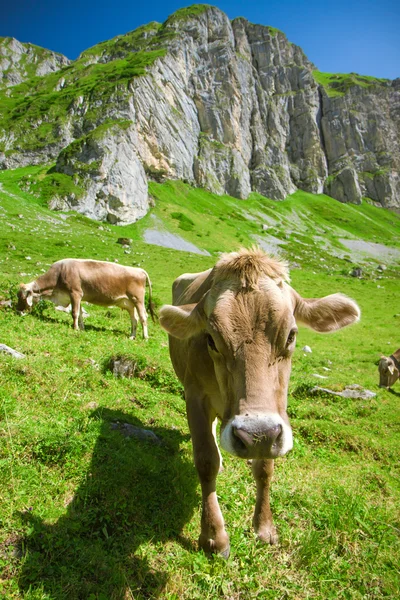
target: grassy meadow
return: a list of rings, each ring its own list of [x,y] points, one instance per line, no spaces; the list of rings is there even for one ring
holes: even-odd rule
[[[325,337],[300,327],[289,392],[289,411],[294,434],[294,449],[277,462],[270,501],[281,544],[269,548],[256,541],[250,526],[256,493],[249,465],[224,453],[224,470],[218,478],[218,495],[231,541],[231,557],[226,561],[218,557],[210,559],[197,550],[201,497],[193,462],[182,389],[170,365],[167,337],[158,324],[149,323],[150,341],[143,342],[139,325],[137,341],[129,341],[129,318],[126,312],[87,305],[86,331],[72,331],[72,317],[41,301],[30,315],[19,316],[11,306],[0,308],[0,342],[26,355],[22,360],[0,352],[0,596],[9,599],[45,600],[194,599],[394,599],[399,596],[400,580],[399,508],[400,382],[390,391],[379,389],[376,360],[400,347],[399,258],[354,258],[345,241],[385,244],[400,251],[400,217],[365,202],[359,206],[343,205],[327,197],[298,192],[280,204],[253,193],[247,202],[213,195],[180,182],[152,183],[149,189],[155,203],[150,213],[135,225],[120,227],[94,222],[78,214],[49,212],[42,190],[47,171],[34,167],[0,173],[0,298],[14,300],[19,283],[31,281],[56,260],[67,257],[107,260],[145,268],[150,276],[157,306],[170,301],[172,280],[181,273],[207,269],[217,261],[218,253],[257,243],[276,250],[292,264],[292,285],[304,296],[312,297],[340,291],[354,298],[362,309],[361,323]],[[144,243],[145,231],[153,228],[179,236],[209,254],[195,254]],[[364,400],[309,393],[315,384],[337,390],[356,383],[376,393],[374,399]],[[108,363],[115,356],[128,356],[137,362],[136,378],[115,378]],[[160,440],[159,444],[123,436],[126,423],[153,431]],[[134,239],[129,254],[116,242],[118,236]],[[350,277],[353,266],[363,266],[362,278]],[[304,344],[312,348],[311,354],[302,351]]]

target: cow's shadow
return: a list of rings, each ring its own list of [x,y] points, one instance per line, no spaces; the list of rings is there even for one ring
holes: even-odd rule
[[[165,545],[169,540],[174,540],[190,551],[194,550],[194,543],[182,536],[182,528],[189,521],[198,502],[197,479],[190,456],[180,451],[180,444],[189,438],[176,429],[156,428],[151,429],[162,441],[161,445],[148,441],[125,437],[113,423],[130,423],[138,427],[144,427],[139,421],[119,411],[97,409],[91,416],[101,420],[101,432],[97,440],[88,472],[84,474],[81,485],[76,489],[65,514],[53,524],[48,524],[29,510],[22,516],[28,525],[28,533],[20,545],[23,564],[18,583],[22,593],[38,593],[55,600],[98,598],[116,599],[123,598],[156,598],[162,593],[168,578],[163,568]]]
[[[393,388],[389,388],[388,391],[390,393],[393,395],[398,396],[400,397],[400,392],[392,389]]]
[[[68,329],[73,329],[73,321],[71,315],[62,311],[58,311],[49,300],[46,304],[38,303],[30,313],[30,317],[44,322],[57,324]],[[124,319],[120,323],[116,324],[116,315],[108,316],[108,321],[107,325],[102,325],[89,320],[84,320],[84,330],[90,331],[103,332],[117,336],[124,335],[129,338],[131,327],[131,321],[127,312]],[[138,336],[142,336],[142,329],[140,324],[138,324]],[[95,316],[93,320],[98,316],[98,312]]]

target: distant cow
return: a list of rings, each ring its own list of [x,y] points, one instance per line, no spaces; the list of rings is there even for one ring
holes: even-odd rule
[[[256,481],[257,495],[253,524],[259,539],[272,544],[278,540],[269,503],[269,487],[274,467],[274,459],[285,455],[292,447],[292,433],[287,414],[287,392],[291,366],[291,357],[295,347],[298,320],[319,332],[334,331],[357,321],[361,314],[355,301],[337,293],[320,299],[303,299],[288,283],[289,279],[286,265],[265,255],[261,250],[256,249],[223,255],[213,269],[201,273],[181,275],[173,284],[173,306],[164,306],[160,312],[160,322],[169,334],[170,356],[177,375],[185,389],[188,421],[191,432],[195,462],[202,488],[202,512],[199,545],[207,552],[216,552],[227,558],[229,554],[229,541],[216,495],[216,479],[220,466],[220,456],[216,438],[216,419],[221,421],[220,444],[228,452],[243,459],[252,459],[252,470]]]
[[[115,305],[129,312],[132,325],[130,339],[136,338],[137,319],[138,315],[143,328],[143,337],[148,340],[147,317],[145,306],[145,289],[147,281],[149,288],[149,310],[154,321],[154,313],[151,297],[152,291],[149,276],[143,269],[125,266],[113,263],[82,259],[63,259],[53,264],[47,272],[29,284],[21,284],[18,294],[17,310],[24,311],[31,307],[35,299],[45,298],[58,305],[66,307],[71,303],[74,330],[84,329],[81,304],[82,300],[97,305],[108,306]]]
[[[400,377],[400,347],[398,350],[388,357],[383,356],[382,355],[378,366],[380,379],[379,386],[389,388],[393,386]]]

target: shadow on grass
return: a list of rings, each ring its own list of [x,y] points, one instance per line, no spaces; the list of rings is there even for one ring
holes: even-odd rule
[[[63,326],[72,329],[73,327],[72,315],[60,311],[60,315],[51,303],[47,301],[51,306],[49,310],[47,306],[42,311],[36,308],[28,315],[31,317],[47,323],[51,323]],[[126,323],[122,324],[120,328],[111,327],[116,324],[112,322],[116,317],[114,316],[108,319],[109,325],[101,325],[85,321],[83,333],[87,331],[106,332],[115,336],[123,336],[127,338],[130,336],[131,328],[131,322],[128,313],[126,313]],[[143,337],[143,332],[140,322],[137,328],[137,338],[140,339]],[[40,304],[36,305],[40,307]]]
[[[176,430],[155,427],[153,431],[162,441],[161,445],[132,438],[125,438],[120,431],[111,429],[112,422],[127,422],[139,427],[144,427],[138,420],[118,411],[97,409],[91,416],[101,420],[101,431],[94,449],[90,468],[67,508],[67,513],[54,524],[48,524],[30,512],[23,514],[29,533],[22,542],[23,561],[19,585],[24,597],[44,597],[56,600],[95,599],[111,600],[123,598],[156,598],[161,595],[168,579],[168,566],[163,545],[172,539],[189,551],[195,550],[194,544],[182,535],[182,529],[192,516],[194,507],[198,504],[197,481],[192,461],[183,457],[179,450],[180,443],[189,438]],[[146,545],[147,558],[141,550],[141,545]]]
[[[393,395],[400,397],[400,392],[398,391],[396,391],[391,388],[390,387],[387,391]]]
[[[30,315],[43,321],[64,324],[68,323],[67,319],[61,318],[61,314],[68,316],[71,327],[73,321],[71,312],[66,311],[69,307],[70,310],[71,304],[65,310],[61,307],[57,307],[49,300],[43,298],[29,311]],[[119,313],[118,317],[115,311],[110,310],[110,306],[102,306],[103,312],[103,317],[106,317],[110,323],[120,316],[121,312],[125,315],[127,334],[130,335],[131,327],[131,320],[129,314],[126,310],[119,309]],[[122,329],[112,329],[103,325],[101,326],[84,322],[84,329],[99,331],[109,331],[120,334]],[[150,305],[147,301],[146,306],[146,310],[148,314],[148,321],[157,322],[158,320],[157,308],[154,302]],[[138,329],[143,335],[143,328],[138,320]],[[161,306],[161,302],[157,300],[158,307]],[[88,304],[89,310],[92,305]],[[13,305],[16,306],[16,301]]]

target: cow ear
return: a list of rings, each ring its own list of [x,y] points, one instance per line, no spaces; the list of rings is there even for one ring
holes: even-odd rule
[[[391,364],[389,364],[388,367],[388,369],[391,375],[395,374],[394,373],[394,366]]]
[[[28,291],[26,298],[26,303],[27,301],[28,306],[32,307],[33,303],[33,295],[32,291]]]
[[[360,319],[360,310],[356,302],[342,294],[334,294],[318,299],[304,299],[293,290],[295,304],[294,313],[295,319],[318,332],[325,333],[331,332],[337,330],[354,323]]]
[[[205,316],[202,307],[200,304],[195,304],[179,306],[165,305],[160,309],[159,320],[162,327],[172,336],[181,339],[187,339],[199,333],[204,329],[205,323]]]

